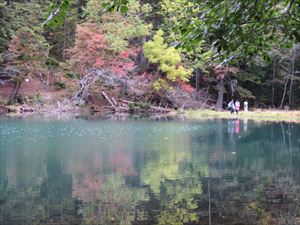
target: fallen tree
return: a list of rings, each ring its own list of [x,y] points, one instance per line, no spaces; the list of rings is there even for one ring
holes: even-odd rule
[[[127,76],[119,76],[112,73],[108,70],[90,69],[84,77],[79,80],[79,88],[71,99],[71,101],[79,105],[83,105],[88,103],[89,96],[93,95],[99,99],[100,95],[104,99],[106,103],[103,107],[112,112],[137,113],[164,114],[171,112],[173,108],[179,110],[188,109],[211,108],[215,103],[214,96],[210,96],[208,88],[196,93],[188,93],[184,92],[179,88],[173,87],[175,88],[165,91],[153,91],[152,82],[149,78],[141,76],[135,76],[131,77]],[[125,90],[126,94],[120,94],[120,90]],[[92,111],[97,111],[97,107],[92,107]]]
[[[103,90],[101,93],[105,99],[106,99],[109,104],[110,108],[115,112],[122,112],[131,113],[135,112],[148,113],[163,114],[171,112],[171,109],[166,107],[165,108],[152,105],[146,102],[136,102],[122,99],[118,102],[112,97],[110,98]]]

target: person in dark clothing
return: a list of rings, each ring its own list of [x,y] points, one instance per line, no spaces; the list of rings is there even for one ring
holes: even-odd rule
[[[232,115],[235,111],[235,106],[233,98],[228,104],[228,108],[231,112]]]

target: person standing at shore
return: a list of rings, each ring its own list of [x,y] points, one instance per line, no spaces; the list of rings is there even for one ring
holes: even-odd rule
[[[235,109],[237,115],[240,109],[240,104],[239,100],[236,100],[235,105]]]
[[[247,112],[248,110],[248,101],[246,99],[243,104],[244,104],[244,111]]]
[[[228,108],[231,112],[232,115],[235,111],[235,106],[233,98],[228,104]]]

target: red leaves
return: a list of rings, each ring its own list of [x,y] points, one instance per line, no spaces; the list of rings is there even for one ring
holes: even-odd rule
[[[195,92],[195,88],[190,85],[191,84],[186,83],[183,81],[179,79],[177,79],[176,82],[180,87],[183,92],[190,93],[190,94]]]
[[[129,72],[134,69],[135,66],[134,62],[131,61],[127,62],[119,61],[115,63],[111,66],[111,71],[115,74],[122,77],[122,76],[126,76],[128,73]]]
[[[93,66],[97,68],[100,68],[104,66],[105,64],[104,60],[103,59],[99,57],[100,58],[96,58],[96,61]]]
[[[130,57],[130,56],[135,58],[137,56],[141,49],[140,47],[133,47],[126,49],[126,51],[123,51],[125,52],[119,54],[119,58],[125,59]]]
[[[113,74],[120,76],[125,76],[135,68],[135,64],[134,61],[128,56],[133,56],[131,55],[135,54],[136,49],[132,48],[133,49],[128,49],[124,52],[119,54],[112,60],[111,70]]]
[[[195,92],[195,88],[190,85],[190,84],[183,83],[180,85],[182,90],[185,92],[190,93],[194,93]]]
[[[92,67],[100,69],[106,68],[111,70],[113,74],[120,76],[126,76],[129,72],[135,68],[135,62],[130,58],[135,58],[139,52],[140,48],[129,48],[125,51],[117,55],[108,49],[108,43],[101,29],[97,24],[93,23],[86,23],[77,26],[76,33],[76,37],[75,46],[67,51],[70,61],[73,65],[75,69],[79,70],[80,74],[85,74],[86,70]]]
[[[101,30],[96,24],[90,23],[86,23],[77,26],[76,33],[76,38],[74,47],[67,51],[70,61],[73,65],[80,73],[84,74],[87,69],[92,67],[101,68],[107,64],[109,60],[106,53],[107,52],[108,44],[106,40],[104,35]]]
[[[120,58],[123,58],[124,59],[129,57],[129,51],[125,51],[125,52],[119,54]]]
[[[102,32],[98,27],[97,24],[89,23],[84,23],[86,24],[79,25],[77,26],[76,33],[76,41],[75,46],[79,47],[84,48],[87,50],[95,51],[105,49],[108,47],[108,44]]]

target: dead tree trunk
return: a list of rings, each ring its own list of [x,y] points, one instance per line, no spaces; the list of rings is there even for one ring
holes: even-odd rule
[[[281,110],[283,107],[283,106],[287,90],[287,86],[290,78],[291,70],[292,72],[292,66],[290,62],[288,65],[287,71],[287,75],[285,79],[286,79],[284,85],[284,89],[281,101],[280,108]]]
[[[113,100],[110,99],[104,91],[101,92],[101,93],[103,97],[107,100],[111,107],[115,108],[117,105],[118,104],[115,104]]]
[[[282,98],[280,106],[280,110],[281,108],[282,110],[284,101],[286,94],[287,86],[289,79],[287,76],[286,81],[284,87],[283,95]]]
[[[98,80],[101,73],[97,74],[95,74],[92,72],[91,72],[86,75],[79,81],[80,85],[80,89],[79,89],[71,100],[72,101],[78,101],[79,105],[83,105],[86,100],[89,94],[89,88]]]

